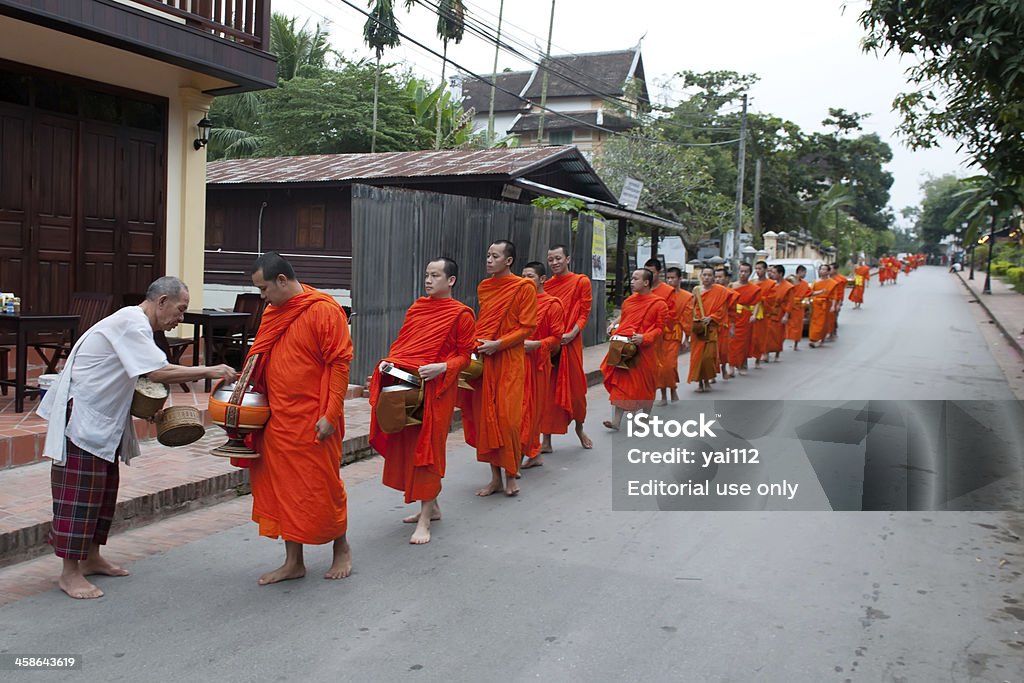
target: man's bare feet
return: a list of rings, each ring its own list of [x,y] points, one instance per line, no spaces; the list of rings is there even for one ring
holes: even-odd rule
[[[543,461],[542,456],[538,455],[533,458],[526,458],[520,469],[527,469],[535,467],[540,467],[544,465]]]
[[[581,445],[584,449],[593,449],[593,443],[583,430],[583,425],[578,422],[575,430],[578,438],[579,438]]]
[[[671,391],[670,400],[671,402],[675,402],[679,401],[679,397],[677,389],[673,388]]]
[[[83,576],[96,575],[102,575],[119,577],[131,575],[129,571],[121,567],[111,563],[103,557],[93,554],[86,560],[80,561],[79,567]]]
[[[74,599],[94,599],[102,597],[105,594],[99,588],[87,580],[83,574],[79,572],[71,573],[63,572],[58,580],[58,584],[62,591]]]
[[[553,452],[550,435],[545,435],[541,446],[540,453],[549,453]]]
[[[663,398],[663,399],[659,400],[655,405],[659,407],[663,407],[668,405],[668,401],[667,400]]]
[[[342,579],[351,575],[352,567],[351,549],[346,539],[343,536],[334,542],[333,551],[333,559],[332,564],[328,570],[324,575],[324,579],[333,580]]]
[[[482,497],[489,496],[497,492],[503,488],[500,481],[496,483],[492,480],[488,485],[476,491],[476,495]]]
[[[429,520],[425,521],[421,521],[417,526],[410,539],[410,544],[419,545],[429,543],[431,538],[429,525],[430,526]]]
[[[606,420],[602,422],[603,426],[610,430],[615,431],[619,431],[619,427],[613,424],[610,420]]]
[[[430,521],[441,521],[441,512],[438,504],[435,503],[433,512],[430,517]],[[403,518],[403,523],[418,523],[420,518],[420,513],[419,513]]]
[[[517,496],[520,492],[518,484],[515,477],[510,476],[506,476],[505,494],[510,497]]]
[[[292,564],[287,562],[277,569],[259,576],[258,585],[268,585],[283,581],[299,579],[305,577],[305,568],[303,564]]]

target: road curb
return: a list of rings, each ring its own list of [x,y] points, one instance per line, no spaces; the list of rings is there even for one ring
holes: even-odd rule
[[[1024,349],[1016,338],[992,312],[984,300],[983,295],[974,291],[963,277],[959,270],[956,275],[969,294],[975,298],[986,314],[993,322],[1012,347],[1024,358]]]

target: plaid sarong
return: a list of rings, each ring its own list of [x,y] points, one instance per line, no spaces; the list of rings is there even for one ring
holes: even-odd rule
[[[87,560],[90,544],[94,542],[99,545],[106,544],[115,510],[119,480],[119,472],[116,456],[114,462],[108,462],[85,451],[68,439],[67,444],[67,459],[64,466],[51,465],[51,486],[53,501],[53,518],[48,540],[57,556],[73,560]]]

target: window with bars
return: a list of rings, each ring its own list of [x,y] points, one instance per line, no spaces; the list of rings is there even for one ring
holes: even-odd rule
[[[296,237],[295,244],[296,248],[325,248],[325,205],[311,205],[298,207],[296,217]]]
[[[549,144],[554,145],[569,145],[573,143],[573,130],[567,130],[565,131],[551,131],[549,134]]]

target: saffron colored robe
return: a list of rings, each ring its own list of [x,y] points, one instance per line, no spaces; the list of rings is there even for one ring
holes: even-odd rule
[[[755,283],[749,282],[745,285],[740,285],[734,288],[738,295],[735,306],[736,318],[733,338],[730,345],[730,355],[729,364],[738,368],[745,362],[747,358],[755,356],[753,345],[753,326],[750,319],[757,309],[762,299],[762,289]]]
[[[383,482],[386,486],[405,492],[405,502],[434,500],[440,492],[446,466],[446,444],[458,391],[458,375],[470,363],[470,354],[476,346],[475,321],[472,309],[452,298],[438,299],[422,296],[409,308],[398,336],[384,359],[415,375],[421,366],[442,362],[447,364],[446,372],[424,384],[422,425],[409,425],[399,432],[388,434],[379,429],[376,411],[383,382],[379,368],[375,368],[371,378],[369,402],[371,409],[369,444],[384,457]]]
[[[303,291],[280,306],[267,305],[250,354],[260,354],[255,385],[268,398],[271,414],[263,430],[251,434],[249,442],[262,457],[249,461],[253,507],[252,518],[259,526],[259,535],[307,544],[324,544],[343,536],[347,529],[347,496],[339,473],[344,429],[343,403],[353,351],[347,320],[342,308],[328,295],[303,284]],[[317,440],[315,423],[324,415],[336,430],[322,442]]]
[[[713,283],[706,291],[700,285],[694,289],[692,301],[687,306],[688,316],[694,321],[707,317],[712,318],[706,341],[693,336],[691,340],[690,361],[687,383],[713,379],[718,373],[719,369],[717,345],[717,339],[726,320],[728,303],[731,297],[729,288]]]
[[[811,318],[808,336],[811,342],[821,342],[829,331],[828,327],[830,316],[829,310],[833,303],[833,291],[836,287],[836,282],[828,277],[814,283],[812,287],[812,297]]]
[[[477,460],[502,468],[510,475],[518,474],[522,451],[520,431],[522,417],[525,376],[524,342],[534,331],[537,325],[537,287],[531,280],[513,275],[485,279],[478,287],[479,312],[475,334],[477,340],[500,340],[500,349],[492,355],[481,355],[483,366],[482,376],[472,381],[473,391],[460,390],[458,402],[463,411],[463,427],[467,443],[477,448]]]
[[[738,318],[736,307],[740,294],[733,289],[726,287],[729,292],[729,296],[726,306],[726,316],[722,326],[718,334],[717,347],[718,345],[718,361],[720,366],[730,363],[730,357],[733,344],[733,335],[736,322]]]
[[[767,324],[767,352],[781,352],[785,333],[785,325],[782,320],[789,310],[793,296],[793,285],[784,279],[777,282],[769,293],[766,316]]]
[[[557,298],[542,291],[537,295],[537,328],[528,339],[542,342],[541,346],[531,352],[524,352],[525,373],[523,414],[520,435],[523,454],[533,459],[539,454],[541,446],[540,438],[542,417],[548,412],[551,399],[552,353],[561,347],[561,337],[564,332],[563,311],[561,303]]]
[[[867,265],[859,266],[855,267],[854,276],[854,286],[848,297],[851,302],[859,303],[863,303],[864,299],[864,290],[870,278],[870,269]]]
[[[837,327],[838,317],[844,299],[847,282],[846,276],[838,273],[830,278],[836,283],[836,287],[833,291],[832,296],[835,310],[830,315],[829,328],[829,334],[835,333]]]
[[[799,279],[793,287],[789,310],[790,316],[786,326],[785,339],[799,342],[803,335],[803,326],[805,311],[803,300],[810,295],[811,287],[804,279]]]
[[[608,392],[612,405],[627,411],[650,410],[656,395],[656,375],[658,367],[658,343],[663,332],[668,314],[668,307],[664,300],[653,294],[642,295],[634,293],[623,302],[619,325],[614,334],[618,336],[630,337],[637,333],[644,337],[637,349],[635,366],[629,370],[608,365],[607,354],[601,364],[604,385]]]
[[[756,316],[752,327],[751,346],[750,355],[758,359],[762,358],[767,351],[768,339],[768,325],[765,313],[766,300],[769,295],[769,291],[774,287],[774,281],[767,279],[756,282],[756,284],[761,291],[762,297],[760,305],[755,312]]]
[[[592,301],[591,281],[585,274],[567,273],[561,276],[551,277],[544,284],[544,291],[560,300],[563,311],[563,324],[566,334],[576,325],[581,332],[569,343],[563,346],[552,374],[550,407],[542,417],[541,432],[547,434],[567,434],[569,422],[576,421],[581,426],[585,420],[587,409],[586,397],[588,386],[583,366],[583,345],[582,332],[585,328],[591,311]]]
[[[666,388],[675,389],[679,383],[678,364],[679,354],[684,334],[682,322],[683,310],[686,303],[693,296],[684,290],[677,290],[667,285],[669,294],[664,299],[668,308],[668,313],[664,330],[659,345],[659,366],[656,377],[656,389]],[[651,292],[656,295],[660,296],[656,290]]]

